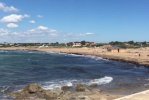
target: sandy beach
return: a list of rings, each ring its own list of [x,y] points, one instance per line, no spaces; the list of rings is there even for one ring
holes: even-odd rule
[[[0,50],[28,50],[37,51],[50,52],[65,53],[72,54],[85,55],[89,55],[101,57],[105,59],[120,61],[132,63],[141,65],[145,66],[149,66],[149,48],[145,48],[129,49],[120,49],[120,52],[115,51],[113,52],[109,52],[105,49],[101,48],[54,48],[50,47],[46,48],[30,47],[9,47],[7,48],[0,48]]]

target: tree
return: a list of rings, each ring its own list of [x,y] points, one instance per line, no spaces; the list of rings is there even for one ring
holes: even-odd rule
[[[147,43],[145,40],[143,43],[142,41],[142,45],[146,45]]]
[[[128,41],[129,44],[133,45],[134,43],[134,41]]]
[[[86,43],[86,41],[81,41],[81,45],[85,45]]]
[[[69,42],[68,44],[67,42],[67,46],[73,46],[73,42]]]

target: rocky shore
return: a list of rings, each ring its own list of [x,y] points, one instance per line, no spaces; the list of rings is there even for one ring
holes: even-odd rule
[[[82,84],[78,84],[74,87],[76,88],[68,87],[69,86],[64,86],[60,89],[50,90],[46,90],[41,87],[41,86],[36,83],[32,83],[34,84],[30,84],[21,90],[22,91],[10,93],[10,96],[15,100],[112,100],[119,97],[120,96],[112,95],[108,94],[96,89],[90,88]]]

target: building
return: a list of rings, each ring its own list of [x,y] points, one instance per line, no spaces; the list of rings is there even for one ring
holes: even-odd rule
[[[73,42],[72,48],[73,47],[81,47],[82,46],[81,42]]]
[[[88,42],[85,41],[81,42],[70,42],[66,44],[67,46],[76,47],[91,47],[96,46],[96,43],[92,42]]]

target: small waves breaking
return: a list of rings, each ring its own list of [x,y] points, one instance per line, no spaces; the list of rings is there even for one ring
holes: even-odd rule
[[[90,85],[94,84],[101,85],[110,83],[113,79],[112,77],[105,76],[105,77],[97,79],[96,79],[89,81],[88,85],[89,84]]]
[[[42,84],[43,88],[48,90],[51,89],[61,88],[63,86],[67,86],[72,87],[76,85],[77,84],[84,84],[88,86],[94,85],[94,84],[98,85],[102,85],[107,84],[113,81],[113,78],[108,76],[103,77],[98,79],[86,80],[69,80],[57,81],[59,80],[55,81],[46,82]]]
[[[99,60],[110,61],[107,59],[105,59],[101,57],[90,55],[84,55],[72,54],[62,53],[58,53],[61,54],[65,54],[67,57],[67,55],[70,56],[79,57],[83,57],[90,58],[95,60]]]

